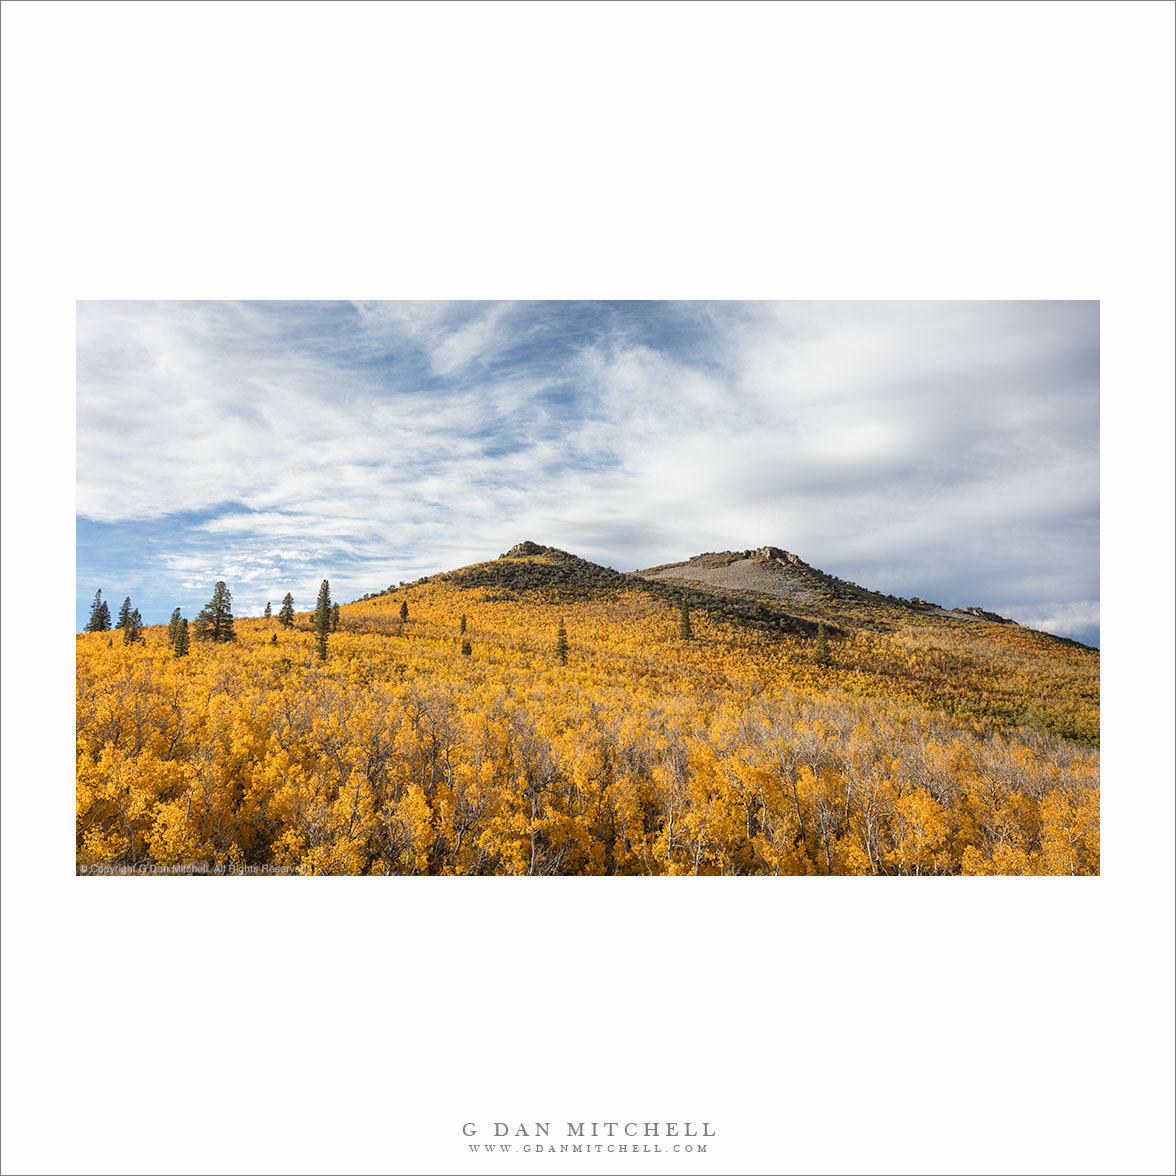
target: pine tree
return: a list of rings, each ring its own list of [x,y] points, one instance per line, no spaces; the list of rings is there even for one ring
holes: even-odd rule
[[[124,644],[132,644],[136,642],[142,642],[142,618],[138,609],[132,609],[129,614],[126,625],[123,629],[123,638]]]
[[[174,656],[179,657],[188,656],[190,644],[189,633],[189,621],[181,616],[176,626],[176,632],[172,647]]]
[[[178,606],[173,612],[169,621],[168,630],[168,645],[174,648],[176,636],[181,618],[181,610]]]
[[[401,623],[406,621],[408,617],[408,608],[407,601],[403,601],[400,608],[399,614]]]
[[[279,621],[282,626],[288,628],[292,627],[294,622],[294,604],[292,594],[287,593],[284,598],[278,614]]]
[[[556,652],[561,665],[566,665],[567,661],[568,647],[568,642],[565,624],[562,616],[559,621],[556,644]]]
[[[231,606],[231,594],[223,581],[217,581],[212,598],[198,615],[193,625],[193,631],[196,639],[208,639],[214,642],[227,642],[235,639]]]
[[[84,632],[96,632],[109,631],[111,627],[111,618],[109,606],[103,599],[100,588],[95,596],[91,611],[89,622]]]
[[[318,655],[320,660],[325,660],[327,656],[327,639],[330,628],[330,620],[331,606],[329,581],[324,579],[319,590],[314,619],[314,630],[317,637]]]
[[[470,656],[472,652],[471,644],[469,640],[463,640],[461,647],[461,653],[466,656]]]
[[[466,614],[463,613],[460,618],[460,622],[459,633],[463,635],[467,632],[467,619]]]
[[[680,639],[686,641],[692,640],[692,630],[688,603],[684,598],[680,605]]]
[[[270,601],[267,601],[263,613],[263,618],[268,620],[272,618],[272,605]]]
[[[130,625],[132,609],[131,599],[128,595],[120,608],[118,620],[115,626],[115,630],[126,630]]]
[[[825,625],[823,621],[818,621],[816,640],[817,644],[817,652],[816,659],[818,664],[825,665],[830,664],[830,653],[828,639]]]
[[[334,603],[331,607],[330,612],[330,631],[333,632],[337,631],[340,617],[340,607],[338,603]]]

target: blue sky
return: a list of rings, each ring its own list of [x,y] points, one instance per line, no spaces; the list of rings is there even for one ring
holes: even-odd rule
[[[1097,644],[1099,621],[1099,310],[1093,302],[561,302],[81,302],[77,308],[77,625],[84,626],[96,588],[116,607],[128,593],[148,623],[164,622],[177,605],[192,617],[224,578],[238,615],[254,615],[292,591],[297,608],[310,608],[324,577],[339,601],[491,556],[528,537],[625,571],[715,550],[775,544],[825,570],[877,590],[959,606],[980,605],[1039,628]]]

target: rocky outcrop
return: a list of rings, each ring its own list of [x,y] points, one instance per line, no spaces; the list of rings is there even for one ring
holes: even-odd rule
[[[965,609],[952,611],[962,612],[990,622],[1005,624],[1017,624],[1017,622],[981,608],[977,606],[971,606]]]
[[[804,565],[798,556],[783,549],[769,545],[756,549],[749,549],[742,553],[743,558],[758,560],[776,560],[782,562],[786,562],[796,565]]]
[[[499,558],[520,558],[544,554],[552,549],[528,540],[515,545]]]

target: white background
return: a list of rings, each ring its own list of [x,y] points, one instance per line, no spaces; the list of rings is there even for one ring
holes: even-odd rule
[[[84,4],[8,2],[3,7],[3,578],[4,1172],[1172,1172],[1172,1016],[1172,5],[1150,3]],[[73,877],[72,636],[59,622],[73,615],[73,302],[116,297],[1100,298],[1103,302],[1104,876],[1085,880],[798,881],[99,880]],[[717,1134],[707,1158],[471,1158],[461,1123],[629,1119],[709,1120]]]

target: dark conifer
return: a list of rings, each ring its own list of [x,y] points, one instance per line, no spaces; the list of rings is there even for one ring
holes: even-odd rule
[[[684,598],[680,605],[680,639],[686,641],[692,640],[692,630],[688,603]]]
[[[317,639],[318,655],[320,660],[325,660],[327,656],[327,640],[330,629],[330,620],[331,606],[329,581],[325,579],[322,583],[319,591],[314,618],[314,629]]]
[[[109,631],[111,627],[111,618],[109,606],[102,598],[101,590],[99,589],[93,601],[89,622],[85,630],[87,632],[94,632]]]
[[[270,601],[267,601],[263,614],[263,618],[268,620],[272,618],[272,605]]]
[[[330,612],[330,631],[333,632],[337,631],[340,617],[340,607],[338,603],[334,603],[331,607]]]
[[[830,663],[830,655],[828,639],[825,625],[823,621],[818,621],[816,640],[817,644],[817,664],[826,665]]]
[[[568,647],[568,640],[564,621],[561,616],[557,632],[556,651],[561,665],[566,665],[567,661]]]
[[[181,617],[177,623],[175,637],[172,648],[174,656],[179,657],[188,656],[190,646],[189,623],[186,618]]]
[[[288,628],[292,627],[294,622],[294,604],[292,594],[287,593],[284,598],[278,614],[279,621],[282,626]]]
[[[217,581],[212,598],[198,615],[193,625],[194,636],[199,639],[207,639],[217,642],[227,642],[235,639],[231,602],[231,594],[224,581]]]
[[[120,608],[118,620],[115,626],[115,630],[126,630],[130,625],[132,609],[131,599],[128,595]]]
[[[181,609],[177,607],[173,612],[169,621],[168,630],[168,638],[169,646],[174,648],[176,636],[181,618]]]
[[[407,601],[403,601],[400,608],[399,615],[402,623],[406,621],[408,617],[408,608]]]
[[[138,609],[132,609],[129,613],[126,624],[123,628],[123,644],[131,644],[142,641],[142,618]]]

